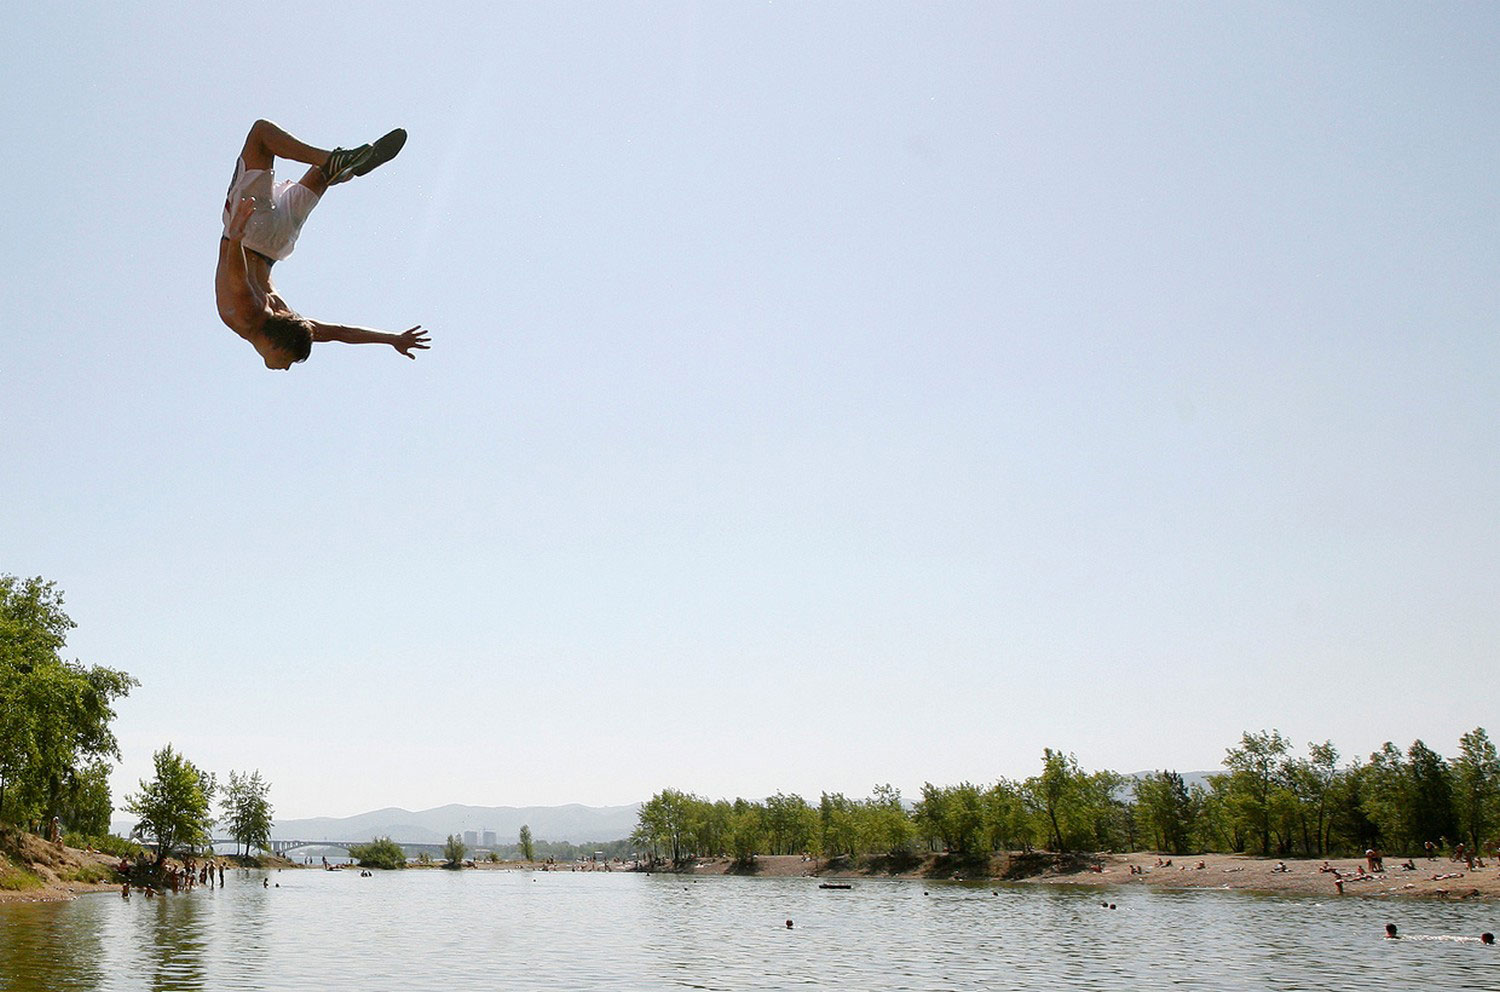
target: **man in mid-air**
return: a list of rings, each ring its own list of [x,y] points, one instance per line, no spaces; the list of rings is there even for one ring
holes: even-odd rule
[[[254,346],[269,369],[284,370],[308,357],[313,343],[328,341],[387,344],[408,358],[429,347],[427,333],[418,326],[396,333],[311,320],[295,312],[275,290],[270,277],[273,264],[291,254],[302,224],[327,188],[365,174],[396,156],[406,141],[406,132],[398,128],[373,143],[347,149],[322,150],[306,144],[267,120],[257,120],[248,133],[225,200],[215,286],[218,311],[224,323]],[[299,180],[276,183],[273,168],[276,157],[307,164],[311,167]]]

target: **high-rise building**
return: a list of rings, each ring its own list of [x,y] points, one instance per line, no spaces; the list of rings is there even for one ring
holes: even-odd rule
[[[493,849],[497,843],[496,832],[492,830],[484,830],[482,833],[482,845],[486,848]]]
[[[463,841],[465,845],[472,848],[478,846],[478,835],[476,831],[472,830],[467,830],[463,832]]]

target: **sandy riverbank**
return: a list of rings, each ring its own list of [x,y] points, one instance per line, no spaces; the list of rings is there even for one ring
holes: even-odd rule
[[[1241,855],[1209,854],[1167,858],[1151,853],[1064,857],[1037,853],[960,861],[941,855],[915,856],[902,862],[880,859],[861,861],[810,859],[797,856],[760,856],[748,870],[729,859],[702,859],[683,872],[693,874],[742,874],[760,876],[805,876],[838,879],[885,877],[938,880],[999,881],[1027,884],[1065,884],[1109,887],[1130,885],[1180,889],[1211,888],[1278,894],[1339,897],[1336,879],[1342,879],[1344,897],[1500,898],[1500,868],[1493,866],[1471,871],[1461,864],[1444,859],[1414,859],[1414,870],[1402,870],[1403,859],[1386,859],[1386,870],[1369,876],[1363,872],[1364,859],[1336,858],[1326,862],[1340,874],[1322,870],[1323,859],[1269,859]]]
[[[0,842],[0,903],[54,901],[70,899],[81,893],[117,890],[120,884],[114,871],[119,859],[97,852],[90,852],[47,842],[40,837],[7,828]]]
[[[7,828],[0,844],[0,881],[9,880],[14,887],[0,886],[0,903],[65,901],[86,893],[119,892],[122,881],[116,870],[121,859],[101,852],[84,850],[51,843],[37,836]],[[257,861],[263,868],[296,868],[300,866],[284,858],[264,856]],[[217,860],[231,867],[240,867],[244,859],[220,856]],[[169,858],[168,865],[180,868],[180,862]]]

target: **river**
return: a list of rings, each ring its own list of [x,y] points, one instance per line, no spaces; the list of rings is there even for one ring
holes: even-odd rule
[[[1493,903],[1264,897],[1238,892],[977,885],[895,880],[853,880],[851,890],[822,890],[815,879],[711,877],[602,873],[413,870],[362,877],[355,870],[230,871],[225,888],[152,898],[93,895],[55,904],[0,904],[0,988],[3,992],[237,990],[570,990],[774,990],[820,988],[895,990],[1077,989],[1300,990],[1494,989],[1500,986],[1500,952],[1472,941],[1381,938],[1384,923],[1395,921],[1404,935],[1466,935],[1500,928],[1500,907]]]

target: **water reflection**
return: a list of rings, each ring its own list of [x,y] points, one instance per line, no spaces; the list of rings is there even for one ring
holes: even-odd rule
[[[506,872],[333,872],[231,873],[224,888],[153,899],[91,896],[66,904],[0,906],[0,991],[55,990],[361,990],[538,988],[571,990],[662,988],[725,990],[849,987],[877,990],[1024,988],[1130,990],[1166,986],[1191,990],[1344,988],[1377,990],[1494,988],[1498,950],[1473,944],[1385,941],[1379,936],[1388,918],[1410,933],[1476,933],[1496,929],[1494,907],[1484,904],[1259,898],[1241,893],[1010,887],[860,879],[850,891],[818,890],[815,880]]]

